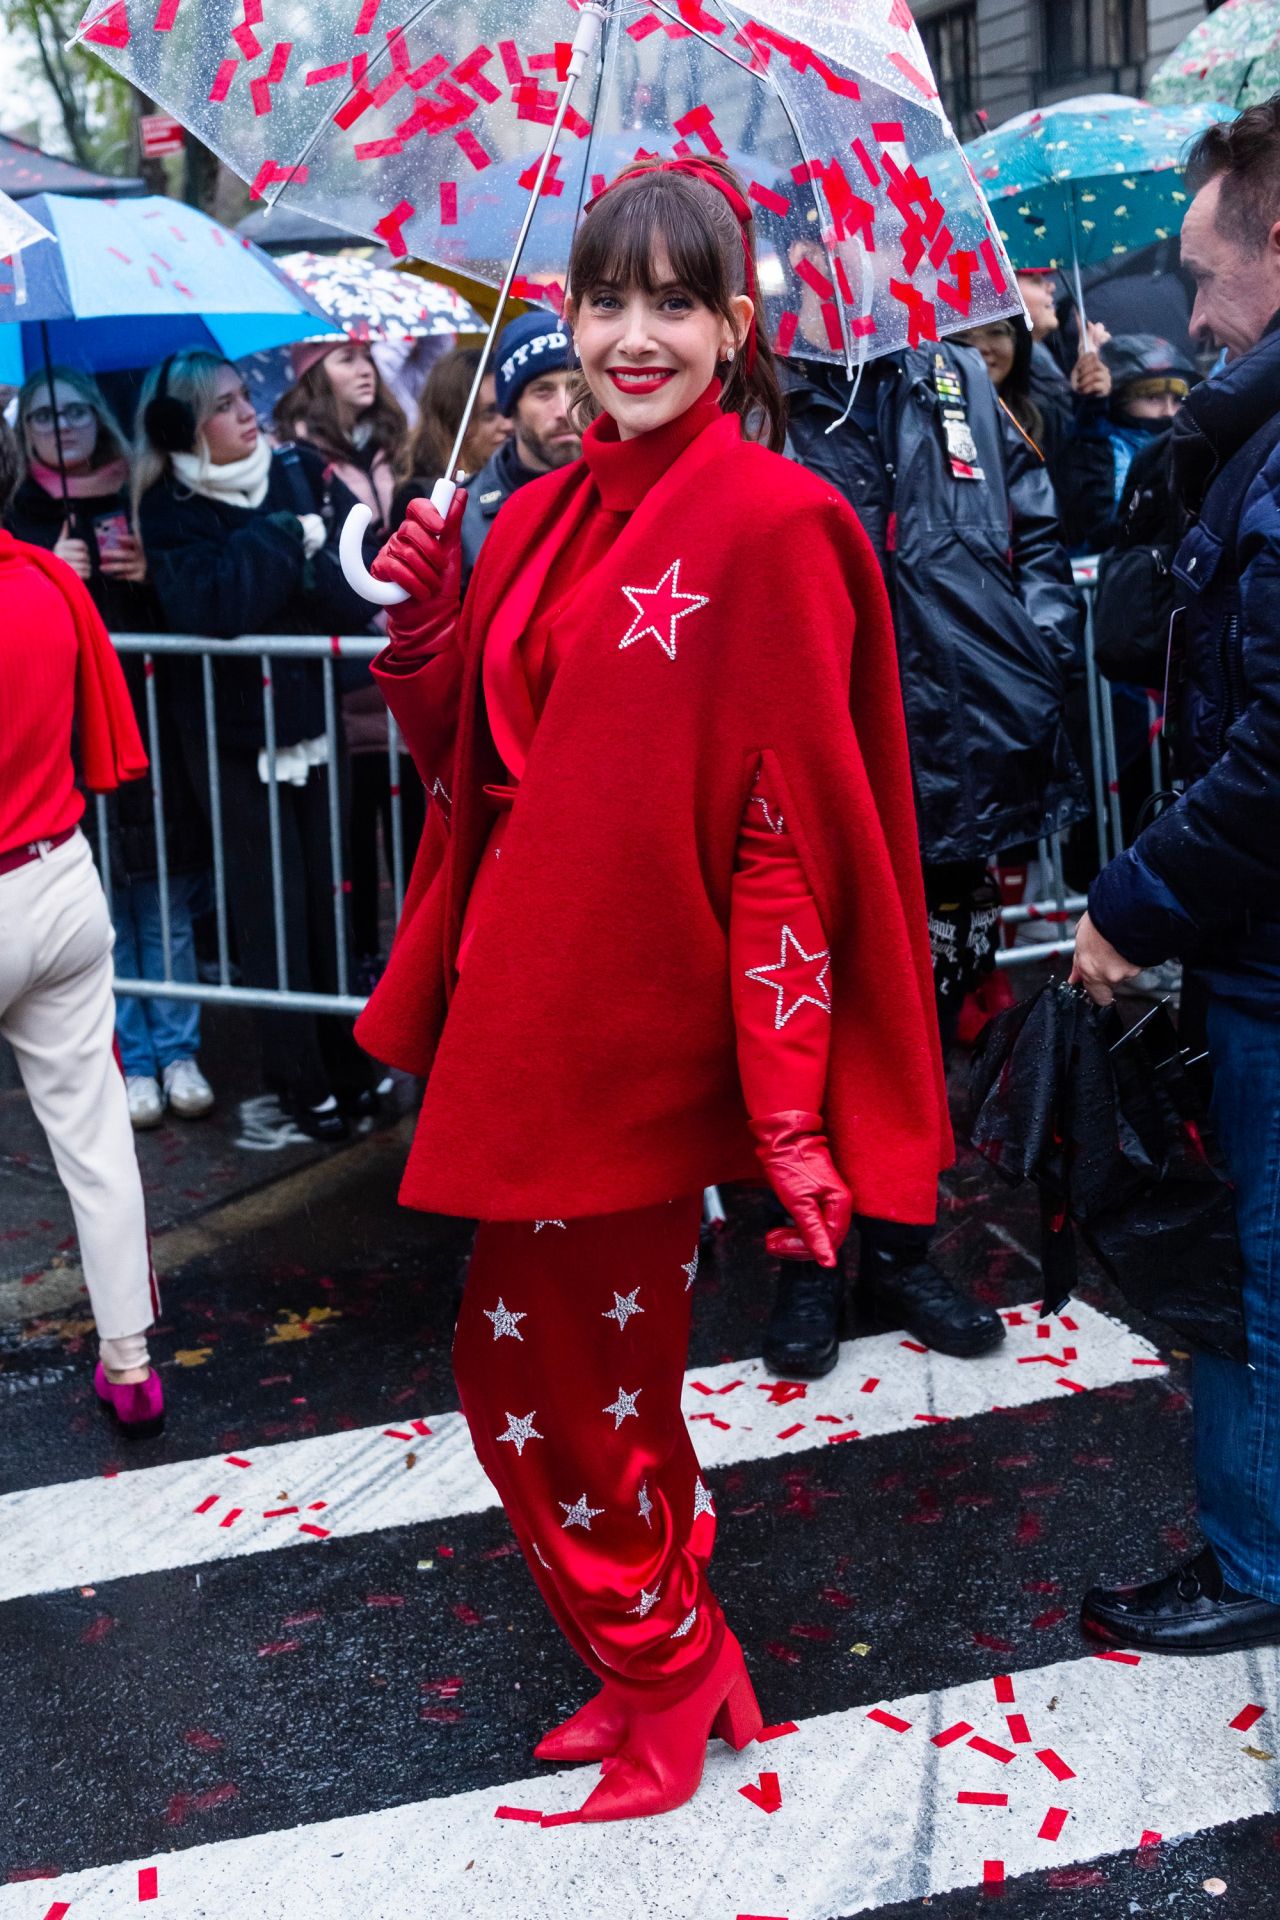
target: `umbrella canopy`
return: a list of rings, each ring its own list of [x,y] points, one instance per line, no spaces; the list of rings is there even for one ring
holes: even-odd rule
[[[144,190],[141,179],[118,177],[99,173],[45,152],[11,136],[0,134],[0,190],[19,200],[38,193],[53,193],[108,197],[137,194]]]
[[[0,288],[0,382],[17,384],[46,357],[95,371],[147,366],[174,351],[204,344],[231,357],[335,330],[324,311],[258,250],[195,210],[160,196],[143,196],[112,203],[49,195],[32,197],[24,206],[58,242],[27,255],[23,287]]]
[[[325,255],[303,252],[277,256],[276,263],[326,314],[332,323],[354,340],[367,341],[427,338],[484,330],[480,316],[453,288],[347,255]]]
[[[373,252],[366,237],[346,232],[287,204],[279,207],[258,207],[236,222],[235,231],[245,236],[273,257],[290,252],[330,253],[357,247]]]
[[[761,284],[770,331],[779,347],[853,363],[1019,307],[988,209],[968,170],[958,163],[945,198],[920,164],[926,156],[959,154],[905,0],[761,0],[750,10],[723,0],[598,0],[603,32],[562,121],[564,133],[542,182],[516,295],[558,306],[577,212],[625,153],[739,155],[761,225]],[[373,0],[314,0],[306,7],[251,0],[92,0],[77,37],[190,128],[263,195],[384,241],[392,249],[502,285],[584,12],[565,0],[430,0],[393,24]]]
[[[1227,112],[1264,101],[1280,87],[1280,4],[1275,0],[1228,0],[1200,22],[1158,68],[1150,81],[1149,98],[1161,104],[1204,102],[1230,102]]]
[[[1018,268],[1092,266],[1177,234],[1186,200],[1181,165],[1187,144],[1208,125],[1232,113],[1216,105],[1169,108],[1126,107],[1085,111],[1047,107],[1023,124],[969,143],[964,151],[990,201],[1010,256]]]
[[[7,195],[0,191],[0,261],[10,260],[12,256],[36,242],[51,239],[52,235],[27,211]],[[4,282],[0,279],[0,291],[5,291]],[[12,291],[17,294],[17,287],[13,285]]]

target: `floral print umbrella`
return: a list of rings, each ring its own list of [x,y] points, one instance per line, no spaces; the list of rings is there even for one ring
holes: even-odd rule
[[[1177,234],[1187,197],[1181,180],[1185,147],[1205,127],[1233,113],[1218,105],[1163,109],[1142,105],[1105,110],[1045,108],[1022,123],[969,143],[963,151],[990,200],[1008,253],[1017,268],[1070,268],[1097,265]]]
[[[1156,103],[1228,102],[1235,110],[1264,101],[1280,88],[1280,5],[1277,0],[1228,0],[1200,22],[1158,68],[1150,81],[1149,96]]]
[[[451,287],[388,268],[351,255],[319,255],[308,251],[277,256],[275,263],[322,308],[328,317],[354,341],[384,341],[434,337],[462,332],[483,332],[485,323],[467,301]]]

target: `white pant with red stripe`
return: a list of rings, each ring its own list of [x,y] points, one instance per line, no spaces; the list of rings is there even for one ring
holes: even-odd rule
[[[142,1189],[124,1081],[114,1054],[113,932],[104,893],[86,839],[80,834],[0,878],[0,1033],[12,1046],[32,1106],[43,1128],[74,1214],[84,1274],[99,1337],[112,1340],[142,1332],[152,1324],[159,1307],[151,1266]]]

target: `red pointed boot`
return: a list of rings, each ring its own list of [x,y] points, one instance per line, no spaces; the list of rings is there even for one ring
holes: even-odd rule
[[[598,1694],[564,1722],[546,1734],[534,1749],[534,1757],[543,1761],[571,1764],[604,1760],[615,1755],[623,1744],[627,1728],[627,1707],[615,1688],[606,1681]]]
[[[714,1733],[738,1751],[756,1739],[764,1723],[736,1636],[726,1630],[717,1660],[692,1692],[671,1704],[647,1712],[641,1704],[633,1712],[622,1748],[605,1766],[604,1776],[577,1814],[580,1822],[597,1822],[649,1816],[674,1810],[692,1798],[701,1782],[709,1736]]]

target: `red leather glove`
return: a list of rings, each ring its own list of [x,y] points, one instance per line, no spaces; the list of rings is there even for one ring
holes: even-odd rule
[[[769,1252],[787,1257],[807,1257],[826,1267],[835,1266],[837,1250],[848,1232],[852,1216],[852,1198],[832,1162],[819,1114],[795,1110],[749,1120],[767,1182],[795,1222],[795,1235],[788,1229],[774,1229],[765,1237]],[[801,1253],[792,1243],[798,1234],[805,1250]]]
[[[401,527],[381,549],[370,569],[375,578],[402,586],[412,597],[389,610],[387,627],[391,664],[410,672],[447,646],[456,632],[460,614],[462,569],[461,523],[466,505],[466,492],[459,487],[443,520],[429,500],[411,501]]]

